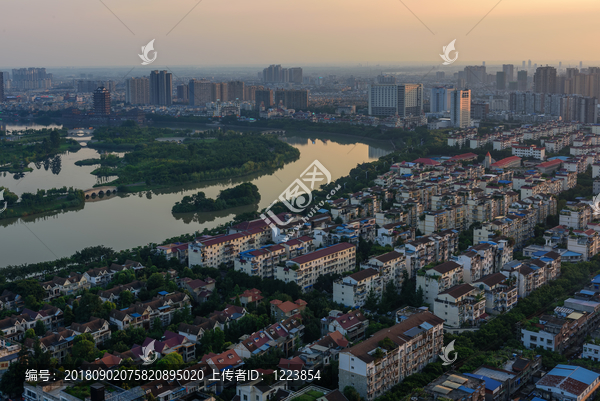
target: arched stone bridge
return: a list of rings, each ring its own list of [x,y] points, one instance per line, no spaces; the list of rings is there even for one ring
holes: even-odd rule
[[[104,186],[102,187],[98,187],[89,189],[85,191],[84,190],[85,198],[86,199],[90,199],[95,196],[105,195],[109,195],[113,194],[117,192],[117,187],[115,186]]]

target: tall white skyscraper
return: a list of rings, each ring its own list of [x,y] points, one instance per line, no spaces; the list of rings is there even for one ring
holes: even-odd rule
[[[470,126],[471,93],[471,91],[467,89],[463,90],[456,90],[451,93],[450,100],[450,117],[452,126],[460,128],[465,128]]]
[[[450,109],[450,100],[451,92],[455,90],[453,88],[439,87],[434,87],[431,89],[430,106],[430,113],[437,113],[448,112]]]
[[[369,115],[385,116],[398,115],[399,117],[418,116],[422,114],[423,108],[423,84],[377,84],[370,85],[368,90],[369,94],[368,103]]]

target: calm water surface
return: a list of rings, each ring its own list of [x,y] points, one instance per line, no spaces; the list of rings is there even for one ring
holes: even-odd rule
[[[281,138],[300,150],[301,154],[298,160],[271,174],[252,175],[237,179],[195,184],[164,190],[113,196],[86,203],[84,207],[64,212],[57,212],[23,218],[0,220],[0,266],[39,262],[71,255],[76,251],[88,246],[103,245],[119,250],[154,242],[160,242],[167,238],[215,227],[229,221],[235,214],[265,208],[284,190],[317,158],[332,173],[332,180],[345,175],[358,164],[376,159],[390,152],[384,145],[373,146],[362,143],[344,143],[355,139],[336,138],[336,143],[329,139],[311,139],[307,137],[294,136]],[[89,173],[97,166],[74,166],[77,160],[99,157],[97,151],[84,147],[79,152],[62,154],[59,163],[54,160],[46,170],[44,163],[38,165],[30,164],[34,171],[22,177],[0,174],[0,186],[5,186],[17,194],[56,187],[71,186],[82,189],[90,188],[100,181]],[[213,213],[172,215],[171,207],[184,196],[193,194],[201,190],[209,197],[216,197],[220,191],[237,185],[242,182],[251,182],[258,187],[262,198],[258,206],[249,206]],[[71,136],[84,144],[90,140],[89,134],[72,132]]]

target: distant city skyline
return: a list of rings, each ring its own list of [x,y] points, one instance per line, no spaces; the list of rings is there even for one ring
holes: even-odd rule
[[[109,1],[88,3],[66,0],[56,3],[38,0],[24,2],[2,2],[0,11],[4,17],[0,44],[1,68],[36,66],[54,67],[75,66],[140,66],[140,48],[154,38],[158,56],[154,69],[169,66],[261,65],[280,64],[299,66],[320,64],[355,65],[359,64],[402,65],[419,64],[438,65],[443,46],[455,38],[461,64],[514,64],[519,67],[524,59],[542,65],[547,63],[577,66],[580,60],[587,66],[594,61],[584,38],[594,37],[596,17],[600,11],[600,4],[592,0],[575,0],[567,4],[554,0],[533,0],[518,3],[489,1],[477,2],[462,0],[436,6],[413,0],[385,2],[374,4],[357,0],[305,1],[301,6],[269,0],[216,2],[184,0],[174,3],[135,0],[126,2]],[[444,67],[452,71],[456,65]]]

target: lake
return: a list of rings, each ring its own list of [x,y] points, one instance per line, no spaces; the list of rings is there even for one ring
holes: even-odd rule
[[[207,197],[216,197],[220,191],[245,182],[251,182],[258,187],[261,195],[260,209],[268,206],[315,160],[319,160],[331,173],[333,180],[345,175],[358,164],[375,160],[392,151],[385,143],[348,143],[356,139],[344,137],[307,135],[289,136],[280,138],[300,150],[300,159],[269,175],[251,175],[231,180],[215,181],[135,194],[114,195],[97,201],[87,202],[82,209],[56,212],[21,218],[0,220],[0,266],[39,262],[72,255],[76,251],[89,246],[102,245],[120,250],[157,242],[186,233],[200,232],[206,228],[213,228],[229,221],[238,213],[255,210],[257,206],[249,206],[211,213],[172,215],[171,207],[184,196],[203,191]],[[59,161],[39,165],[29,164],[35,171],[16,178],[11,174],[0,174],[0,186],[4,186],[18,194],[56,187],[69,186],[85,190],[100,182],[96,177],[89,173],[97,166],[75,166],[75,161],[98,157],[98,151],[84,147],[78,152],[62,154]],[[89,134],[70,133],[72,137],[83,143],[89,141]]]

